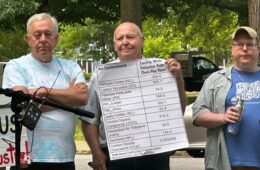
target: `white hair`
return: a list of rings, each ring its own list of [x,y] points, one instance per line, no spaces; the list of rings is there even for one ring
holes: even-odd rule
[[[45,19],[49,19],[51,20],[53,24],[54,30],[55,33],[58,34],[58,24],[56,18],[46,13],[39,13],[41,14],[36,14],[30,17],[27,22],[27,34],[31,33],[30,32],[31,26],[31,24],[36,21],[41,21]]]

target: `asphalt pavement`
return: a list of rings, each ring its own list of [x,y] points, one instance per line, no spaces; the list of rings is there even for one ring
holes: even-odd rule
[[[170,159],[170,170],[203,170],[204,168],[204,159],[202,158],[193,158],[190,156],[184,151],[177,151]],[[92,161],[92,156],[88,146],[87,145],[85,141],[78,141],[76,142],[77,148],[77,153],[75,161],[76,166],[76,170],[91,170],[93,169],[88,166],[88,162]]]
[[[177,151],[170,159],[170,170],[203,170],[204,168],[204,159],[202,158],[193,158],[189,156],[186,152],[182,151]],[[76,141],[77,151],[76,157],[75,160],[76,170],[91,170],[93,169],[88,166],[88,162],[92,161],[92,156],[90,150],[85,141]],[[9,168],[8,168],[5,170],[9,170]]]
[[[204,159],[202,158],[197,158],[173,156],[170,160],[170,170],[202,170],[204,169],[204,165],[203,163]],[[76,166],[76,170],[93,170],[87,164],[88,162],[92,160],[92,158],[91,154],[84,155],[78,154],[76,156],[75,162]]]

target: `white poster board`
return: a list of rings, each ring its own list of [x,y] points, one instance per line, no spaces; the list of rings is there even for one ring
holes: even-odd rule
[[[7,104],[2,102],[5,101],[10,101],[11,99],[4,96],[5,95],[0,95],[0,146],[0,167],[5,167],[15,165],[15,134],[14,113],[11,111],[10,106],[6,105]],[[26,128],[22,127],[21,142],[21,159],[27,160],[28,163],[30,163],[29,150]]]
[[[188,141],[184,123],[176,81],[174,76],[168,70],[165,64],[165,60],[153,58],[151,59],[145,59],[126,62],[114,63],[102,65],[98,67],[98,78],[99,94],[104,123],[110,157],[111,160],[161,153],[178,149],[188,147]]]

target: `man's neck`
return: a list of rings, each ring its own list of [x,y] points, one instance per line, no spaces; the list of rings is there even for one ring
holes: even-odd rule
[[[52,56],[48,55],[34,55],[32,52],[32,57],[40,62],[44,63],[48,63],[52,61]]]

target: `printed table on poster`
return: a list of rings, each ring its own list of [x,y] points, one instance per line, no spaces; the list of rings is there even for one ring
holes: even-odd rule
[[[98,80],[98,86],[102,112],[110,156],[111,160],[147,155],[165,152],[188,147],[188,142],[183,118],[177,86],[175,78],[168,70],[163,59],[151,58],[153,59],[144,59],[126,62],[122,62],[100,65],[97,72]]]

